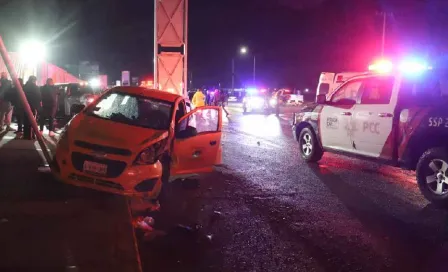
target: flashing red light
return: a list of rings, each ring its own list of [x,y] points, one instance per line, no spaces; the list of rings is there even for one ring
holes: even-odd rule
[[[369,70],[372,71],[380,73],[387,73],[392,71],[393,67],[393,65],[391,61],[387,60],[379,60],[369,66]]]

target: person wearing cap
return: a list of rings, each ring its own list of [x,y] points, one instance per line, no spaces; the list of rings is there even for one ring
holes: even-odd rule
[[[12,112],[12,106],[10,101],[5,97],[8,91],[10,90],[11,86],[11,82],[8,80],[6,72],[2,72],[0,76],[0,131],[4,131],[4,126],[6,123],[6,130],[11,130],[10,124],[11,126]]]
[[[34,76],[30,76],[28,80],[24,86],[24,91],[30,107],[35,118],[38,112],[40,112],[40,109],[42,105],[41,98],[41,94],[37,85],[37,78]],[[34,138],[34,133],[32,133],[31,124],[31,123],[27,115],[25,119],[24,117],[24,138],[30,140]]]

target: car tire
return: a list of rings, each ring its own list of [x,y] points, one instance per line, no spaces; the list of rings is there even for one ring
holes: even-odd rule
[[[437,148],[433,148],[426,151],[420,158],[417,164],[416,173],[417,182],[420,190],[424,197],[433,204],[440,206],[448,207],[448,153],[446,149],[441,147]]]
[[[301,131],[298,138],[300,154],[303,160],[307,162],[315,162],[319,161],[322,157],[323,155],[323,151],[320,145],[314,132],[311,128],[307,127],[306,127],[301,130]]]

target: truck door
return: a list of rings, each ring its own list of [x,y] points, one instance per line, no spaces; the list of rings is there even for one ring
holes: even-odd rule
[[[354,152],[371,157],[381,157],[385,159],[392,159],[394,138],[393,128],[394,112],[397,101],[397,95],[398,91],[394,91],[395,78],[392,76],[378,76],[369,78],[363,88],[360,103],[355,106],[353,117],[358,131],[353,135],[354,147]]]
[[[352,135],[357,129],[354,125],[352,119],[354,111],[354,108],[358,101],[360,96],[360,90],[362,89],[363,81],[364,80],[358,79],[344,83],[331,97],[328,103],[324,105],[320,115],[320,131],[323,147],[344,151],[353,151],[352,142]]]

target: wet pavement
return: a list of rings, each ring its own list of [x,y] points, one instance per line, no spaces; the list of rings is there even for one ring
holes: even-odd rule
[[[299,159],[297,144],[292,137],[288,113],[278,118],[273,115],[253,114],[244,116],[235,108],[230,107],[232,115],[225,121],[223,145],[224,149],[223,164],[212,174],[202,177],[196,185],[194,181],[175,182],[170,187],[170,197],[162,205],[161,212],[153,214],[159,234],[149,242],[140,241],[140,252],[144,271],[446,271],[448,264],[448,227],[448,211],[431,206],[420,194],[416,185],[413,172],[405,171],[391,167],[325,153],[323,160],[317,164],[306,164]],[[191,227],[186,229],[178,224]]]
[[[137,252],[136,243],[134,238],[130,212],[125,198],[67,185],[55,181],[49,173],[37,171],[45,164],[40,147],[35,141],[21,140],[15,139],[14,132],[0,134],[0,271],[140,271]]]
[[[290,122],[294,109],[283,110],[281,116],[257,114],[243,115],[237,106],[230,106],[231,115],[223,127],[223,164],[214,172],[195,180],[176,181],[167,186],[166,198],[161,200],[161,210],[150,214],[155,220],[156,231],[149,237],[144,237],[142,233],[136,232],[143,271],[446,271],[448,266],[448,211],[432,206],[420,195],[412,172],[360,160],[330,154],[326,154],[319,164],[307,164],[301,161],[297,144],[292,137]],[[102,194],[94,198],[100,210],[111,209],[121,210],[124,203]],[[107,226],[113,229],[114,223],[109,222]],[[110,203],[106,207],[100,203]]]

